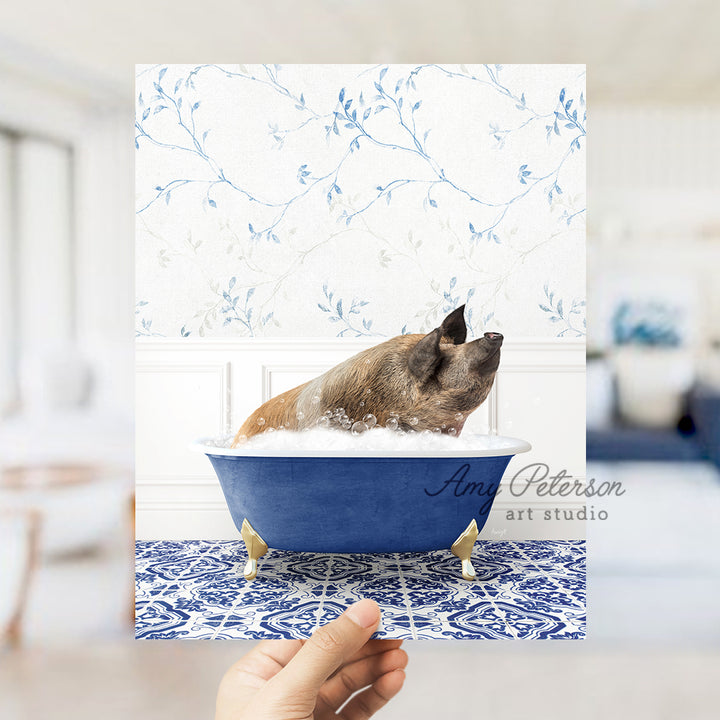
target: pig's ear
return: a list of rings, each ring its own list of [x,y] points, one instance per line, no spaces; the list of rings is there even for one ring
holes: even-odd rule
[[[447,315],[440,327],[441,335],[446,341],[450,341],[454,344],[461,344],[465,342],[467,334],[467,330],[464,318],[464,313],[465,305],[463,305]]]
[[[441,359],[441,354],[439,346],[441,335],[441,329],[437,328],[420,340],[415,346],[411,352],[408,360],[408,364],[410,371],[414,377],[422,383],[426,382],[434,373]]]

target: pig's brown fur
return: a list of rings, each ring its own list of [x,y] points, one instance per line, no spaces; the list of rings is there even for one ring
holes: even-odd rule
[[[352,421],[361,419],[368,413],[374,414],[378,424],[384,426],[392,415],[396,415],[401,428],[419,430],[440,428],[443,433],[453,428],[459,433],[467,416],[485,400],[491,388],[499,359],[499,347],[489,347],[489,343],[482,344],[482,339],[469,343],[454,344],[444,335],[436,347],[441,359],[430,377],[418,379],[409,370],[409,359],[418,343],[428,336],[413,334],[396,337],[359,353],[313,380],[272,398],[252,413],[235,436],[233,447],[248,438],[272,427],[296,430],[314,426],[326,411],[342,408]],[[463,419],[456,419],[459,412]]]
[[[278,428],[290,423],[290,417],[292,416],[294,425],[289,425],[290,429],[297,429],[297,420],[295,416],[298,396],[308,383],[302,385],[287,391],[273,398],[255,410],[246,420],[236,435],[231,447],[236,446],[244,436],[248,438],[262,432],[271,427]]]

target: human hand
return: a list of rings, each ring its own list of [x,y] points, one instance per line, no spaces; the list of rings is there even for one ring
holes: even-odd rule
[[[370,717],[400,691],[404,681],[407,655],[400,647],[402,640],[370,640],[380,621],[380,609],[374,601],[365,599],[356,603],[335,620],[316,630],[308,640],[264,640],[230,668],[223,678],[218,691],[215,720],[324,720],[338,717],[347,720],[363,720]]]

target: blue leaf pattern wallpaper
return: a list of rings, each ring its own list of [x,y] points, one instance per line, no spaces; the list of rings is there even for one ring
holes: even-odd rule
[[[381,337],[433,329],[450,310],[464,303],[472,335],[495,329],[509,336],[578,338],[585,336],[585,178],[586,122],[585,68],[579,65],[377,65],[155,65],[136,68],[136,315],[138,336],[193,337]]]

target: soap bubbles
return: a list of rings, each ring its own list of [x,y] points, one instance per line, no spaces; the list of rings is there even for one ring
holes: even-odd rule
[[[326,452],[345,453],[349,456],[371,453],[400,452],[403,457],[411,457],[430,453],[434,456],[442,456],[445,451],[457,455],[459,451],[468,451],[468,457],[473,456],[477,450],[513,450],[517,441],[500,436],[451,433],[456,428],[449,428],[446,434],[429,430],[404,432],[378,426],[369,429],[364,421],[355,421],[349,432],[339,431],[337,424],[329,427],[315,426],[298,431],[272,428],[254,434],[247,438],[239,438],[240,443],[232,453],[241,454],[247,452],[271,456],[292,457],[297,450],[322,455]],[[229,449],[234,438],[233,434],[205,441],[207,446],[219,449]]]
[[[352,421],[342,407],[338,407],[333,411],[326,411],[323,417],[327,418],[328,423],[336,425],[344,430],[349,430],[352,425]]]
[[[362,420],[369,430],[376,426],[377,422],[377,418],[372,413],[368,413],[363,418]]]
[[[450,415],[446,422],[439,423],[439,427],[425,427],[425,420],[402,407],[397,410],[390,411],[383,422],[379,422],[375,414],[367,411],[375,404],[367,398],[371,392],[370,387],[360,390],[360,396],[348,397],[346,402],[347,408],[341,406],[330,409],[315,408],[309,411],[307,405],[304,411],[289,405],[288,409],[293,409],[289,419],[274,423],[275,427],[269,428],[270,420],[263,417],[256,418],[258,428],[255,432],[265,433],[269,431],[284,433],[308,429],[344,431],[353,436],[366,435],[368,431],[384,429],[399,436],[409,436],[414,435],[425,438],[436,436],[447,436],[455,440],[459,438],[466,415],[459,412]],[[319,393],[312,397],[311,404],[317,406],[323,401]]]

